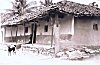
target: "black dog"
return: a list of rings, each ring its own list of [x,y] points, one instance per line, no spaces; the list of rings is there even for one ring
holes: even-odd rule
[[[15,48],[16,50],[16,45],[15,45],[12,47],[8,46],[8,57],[10,55],[11,57],[11,51],[13,51],[13,54],[16,54]]]

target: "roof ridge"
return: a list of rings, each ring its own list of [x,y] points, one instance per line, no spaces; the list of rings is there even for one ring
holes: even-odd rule
[[[87,14],[94,15],[98,15],[98,13],[100,17],[100,8],[95,7],[88,5],[78,3],[70,1],[64,1],[66,2],[60,1],[59,3],[58,1],[56,5],[59,6],[60,9],[66,11],[66,12],[70,12],[76,14],[77,14],[78,11],[78,14],[82,14],[86,15]]]

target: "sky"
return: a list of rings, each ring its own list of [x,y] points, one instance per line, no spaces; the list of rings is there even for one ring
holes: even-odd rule
[[[13,0],[0,0],[0,12],[3,12],[4,9],[8,9],[13,7],[12,6],[11,1],[15,1]],[[96,3],[100,5],[99,3],[100,1],[100,0],[69,0],[67,1],[71,1],[83,4],[87,4],[88,5],[90,3],[95,2],[93,1],[98,2]],[[37,1],[38,3],[38,5],[40,0],[31,0],[27,0],[28,2],[33,1]],[[53,2],[58,2],[63,0],[53,0]],[[41,1],[45,1],[43,0],[41,0]]]

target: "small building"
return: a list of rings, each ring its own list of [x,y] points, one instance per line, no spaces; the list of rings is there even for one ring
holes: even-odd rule
[[[34,13],[30,14],[27,14],[27,16],[20,20],[20,19],[16,22],[14,24],[14,22],[12,23],[8,21],[4,21],[8,23],[5,25],[2,24],[2,28],[6,29],[5,30],[4,34],[4,38],[5,42],[22,42],[29,43],[30,39],[31,41],[31,43],[45,44],[49,44],[53,45],[53,44],[57,47],[62,48],[66,47],[68,45],[100,45],[100,9],[97,7],[95,7],[87,5],[77,3],[69,1],[64,2],[62,1],[61,1],[57,3],[46,7],[40,8],[40,11],[39,9],[38,14]],[[22,17],[18,17],[20,18]],[[16,20],[15,18],[15,22]]]

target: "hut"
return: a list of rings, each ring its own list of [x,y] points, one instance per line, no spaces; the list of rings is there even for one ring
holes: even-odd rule
[[[79,45],[100,45],[100,13],[100,9],[97,7],[92,6],[88,5],[81,4],[69,1],[61,1],[48,6],[43,6],[39,8],[36,12],[30,13],[18,18],[22,18],[23,19],[19,19],[16,21],[17,18],[15,16],[13,21],[15,21],[15,25],[14,22],[6,20],[8,21],[5,22],[7,22],[5,26],[3,22],[2,27],[4,27],[5,31],[4,33],[5,35],[5,41],[8,42],[22,42],[29,43],[42,44],[46,44],[55,45],[57,49],[56,51],[57,51],[62,48],[64,48],[68,45],[74,45],[72,46]]]

